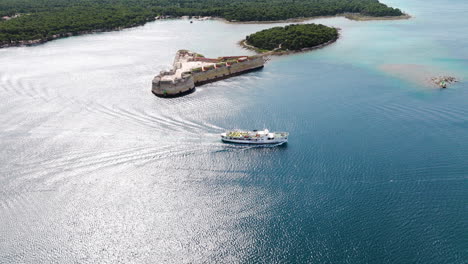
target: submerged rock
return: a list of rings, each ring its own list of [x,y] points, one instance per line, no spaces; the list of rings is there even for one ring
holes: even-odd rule
[[[458,82],[458,79],[454,77],[450,76],[440,76],[438,77],[432,77],[431,79],[432,83],[433,83],[441,88],[447,88],[447,86],[453,83]]]

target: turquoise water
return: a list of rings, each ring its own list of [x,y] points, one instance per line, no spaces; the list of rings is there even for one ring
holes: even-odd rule
[[[466,263],[468,144],[468,85],[463,81],[443,90],[421,83],[419,75],[449,73],[463,80],[468,80],[468,36],[466,32],[468,5],[463,1],[394,1],[385,1],[414,15],[412,20],[355,22],[340,18],[321,19],[314,21],[342,28],[341,37],[335,44],[317,51],[273,58],[263,70],[200,87],[191,95],[170,100],[154,97],[150,90],[152,77],[159,71],[170,67],[175,51],[186,47],[210,57],[235,54],[252,54],[235,44],[246,35],[274,25],[231,24],[215,21],[189,23],[185,20],[162,21],[127,30],[62,39],[33,47],[0,49],[0,237],[0,263],[384,263]],[[221,144],[218,134],[227,128],[264,128],[291,132],[289,144],[273,148],[260,148]]]

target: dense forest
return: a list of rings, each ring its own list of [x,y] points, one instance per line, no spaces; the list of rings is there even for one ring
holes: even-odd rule
[[[96,30],[109,30],[121,27],[128,27],[143,24],[154,19],[157,15],[172,16],[212,16],[221,17],[231,21],[269,21],[293,18],[333,15],[344,13],[359,13],[370,16],[397,16],[402,15],[402,11],[387,6],[375,0],[0,0],[0,17],[20,14],[19,17],[7,20],[0,20],[0,43],[16,42],[21,40],[50,39],[57,35],[69,33],[78,33]]]
[[[246,37],[247,44],[251,45],[262,50],[275,50],[273,49],[296,51],[306,48],[310,48],[338,39],[338,33],[336,28],[330,27],[320,24],[297,24],[295,25],[290,25],[283,27],[276,27],[260,31]]]

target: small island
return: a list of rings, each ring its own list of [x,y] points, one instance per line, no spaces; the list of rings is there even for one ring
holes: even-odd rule
[[[339,36],[338,29],[320,24],[293,24],[283,27],[275,27],[257,32],[246,37],[246,39],[241,42],[241,45],[247,48],[252,49],[260,53],[268,53],[277,55],[292,52],[304,51],[319,48],[335,42]]]

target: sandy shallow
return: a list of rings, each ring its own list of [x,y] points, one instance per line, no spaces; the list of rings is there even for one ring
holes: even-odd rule
[[[427,87],[440,88],[431,81],[432,78],[440,76],[452,76],[451,74],[443,70],[433,67],[425,65],[415,64],[383,64],[379,66],[380,70],[395,77],[420,85]]]

